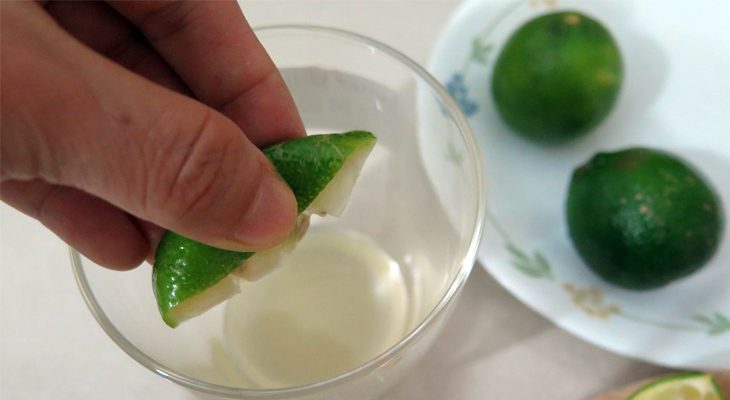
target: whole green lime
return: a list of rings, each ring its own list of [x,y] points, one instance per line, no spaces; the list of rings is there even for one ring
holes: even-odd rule
[[[521,26],[508,40],[499,54],[493,72],[491,89],[498,113],[504,121],[516,132],[532,140],[543,142],[562,142],[584,134],[597,125],[608,115],[617,99],[623,76],[622,61],[618,46],[608,30],[599,22],[577,11],[565,11],[540,16]]]
[[[660,287],[696,271],[710,259],[718,247],[724,223],[720,199],[709,183],[688,163],[669,153],[646,148],[631,148],[611,153],[598,153],[572,173],[567,201],[567,219],[570,237],[579,255],[592,270],[609,282],[628,289],[648,289]]]

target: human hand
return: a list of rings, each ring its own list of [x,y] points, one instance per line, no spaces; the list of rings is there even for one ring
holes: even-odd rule
[[[284,82],[234,2],[111,2],[5,2],[1,2],[1,43],[0,196],[2,200],[39,221],[90,259],[114,269],[131,269],[153,254],[163,227],[214,246],[240,251],[266,248],[287,236],[296,219],[296,202],[292,193],[257,147],[304,135],[304,128]]]

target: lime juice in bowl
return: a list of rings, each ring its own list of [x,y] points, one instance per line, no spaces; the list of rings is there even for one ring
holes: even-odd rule
[[[463,117],[433,79],[408,59],[382,44],[345,32],[313,27],[281,27],[258,30],[259,37],[284,75],[310,134],[363,130],[372,131],[379,140],[364,165],[341,217],[312,218],[310,229],[293,253],[270,273],[254,281],[241,283],[241,294],[172,330],[161,321],[150,289],[148,265],[124,274],[103,270],[74,253],[74,266],[82,291],[96,319],[121,348],[146,367],[168,379],[202,393],[231,398],[375,398],[389,388],[428,349],[470,271],[479,236],[483,212],[483,192],[479,158]],[[425,175],[417,141],[420,113],[442,115],[439,132],[466,149],[461,169],[449,176],[449,186],[459,186],[464,195],[446,202],[434,194],[434,185]],[[420,96],[424,88],[433,99],[428,109],[416,104],[416,88]],[[437,156],[430,163],[450,162]]]

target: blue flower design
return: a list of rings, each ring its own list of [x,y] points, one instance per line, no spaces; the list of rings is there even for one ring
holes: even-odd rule
[[[467,117],[471,116],[477,112],[479,107],[477,102],[469,98],[468,89],[465,84],[463,74],[459,73],[454,73],[446,84],[446,89],[457,102],[461,109]]]

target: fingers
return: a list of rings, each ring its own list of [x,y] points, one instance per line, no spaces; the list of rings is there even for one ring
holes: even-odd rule
[[[2,74],[2,174],[4,179],[21,180],[39,178],[56,185],[71,186],[96,196],[138,217],[208,244],[234,250],[256,250],[269,247],[287,236],[296,219],[296,202],[289,188],[281,180],[263,155],[229,119],[196,101],[152,83],[113,63],[85,47],[48,21],[40,21],[48,15],[35,13],[24,3],[11,3],[3,7]]]
[[[150,250],[146,258],[147,261],[152,264],[154,262],[156,250],[165,230],[159,226],[151,222],[137,219],[135,222],[146,238],[150,246]]]
[[[47,4],[46,11],[69,33],[92,49],[104,55],[130,70],[168,88],[184,94],[191,94],[189,89],[166,62],[149,44],[136,28],[127,20],[105,3],[101,2],[77,2],[52,2]]]
[[[304,135],[304,129],[291,96],[283,80],[269,57],[249,26],[236,2],[140,2],[114,1],[112,6],[136,25],[152,44],[183,79],[199,99],[221,111],[235,122],[257,146],[261,146],[298,136]]]
[[[260,146],[303,134],[304,131],[290,96],[280,76],[248,26],[235,3],[225,4],[218,3],[214,7],[206,6],[201,8],[211,16],[201,18],[202,24],[193,24],[193,28],[203,30],[211,35],[200,39],[198,45],[189,47],[179,39],[159,40],[164,44],[170,42],[169,51],[173,59],[183,59],[180,69],[196,84],[198,96],[236,121],[254,143]],[[188,93],[189,89],[162,58],[147,43],[130,23],[105,4],[97,2],[51,2],[45,7],[66,30],[93,49],[109,57],[143,76],[183,93]],[[184,9],[192,5],[192,10],[198,10],[196,3],[183,5],[123,2],[115,6],[141,21],[143,14],[151,12],[161,14],[145,24],[154,35],[158,29],[163,30],[179,18],[186,19]],[[211,27],[221,31],[218,18],[221,5],[236,12],[225,15],[231,17],[234,34],[245,40],[227,40],[215,45],[221,48],[199,60],[193,52],[209,51],[212,41],[217,41],[216,32],[210,32]],[[243,47],[245,51],[230,50],[229,42]],[[163,26],[158,28],[155,18],[160,18]],[[212,59],[221,59],[220,64],[207,62]],[[183,11],[161,12],[172,8]],[[242,58],[241,54],[251,57],[252,61]],[[184,40],[190,35],[180,35]],[[197,60],[197,65],[187,59]],[[240,33],[241,26],[245,32]]]
[[[139,265],[150,252],[150,246],[148,241],[129,216],[121,210],[102,200],[75,189],[48,184],[42,180],[24,181],[6,181],[0,184],[0,193],[4,202],[35,218],[66,242],[93,261],[113,269],[126,270]]]

